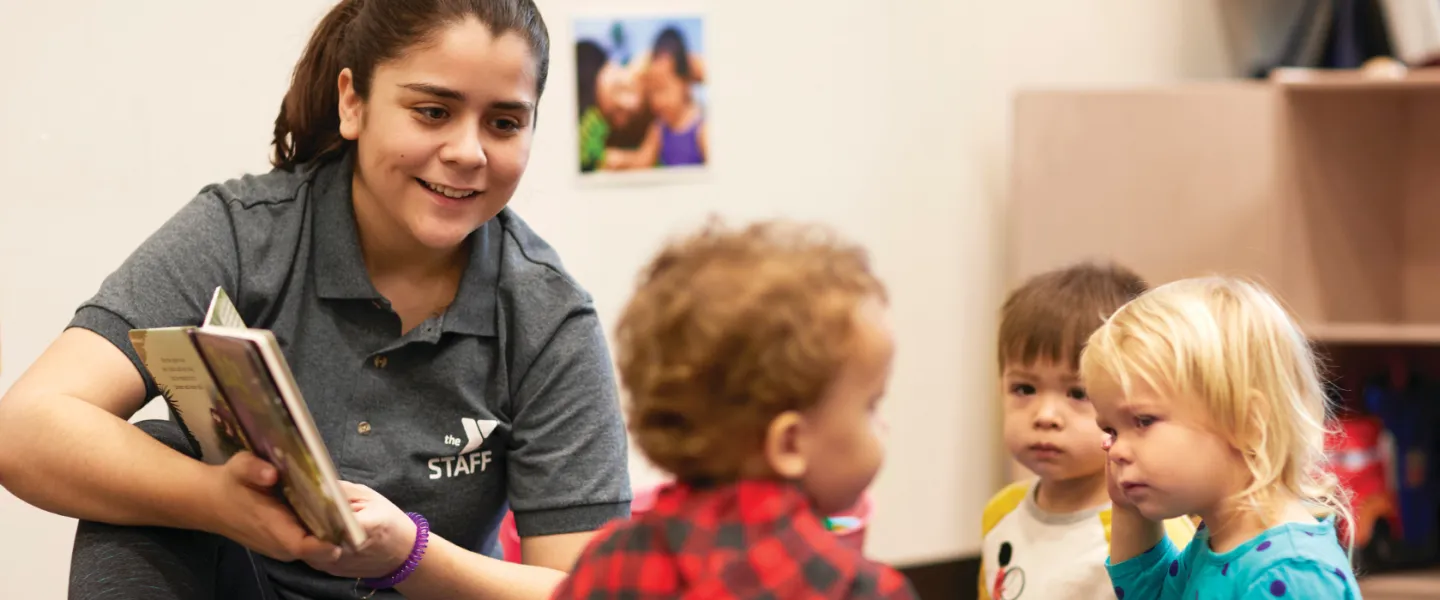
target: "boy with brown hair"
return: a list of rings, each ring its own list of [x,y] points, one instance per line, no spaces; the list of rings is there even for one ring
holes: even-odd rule
[[[662,489],[652,509],[630,520],[612,523],[593,540],[557,593],[556,598],[914,598],[913,590],[903,575],[845,546],[824,524],[820,515],[839,513],[855,504],[878,472],[883,454],[876,411],[889,377],[894,344],[886,316],[887,295],[864,250],[817,226],[771,221],[736,229],[714,223],[664,247],[642,272],[637,287],[617,326],[616,347],[621,382],[630,395],[629,427],[645,457],[676,480]]]
[[[1104,564],[1109,555],[1110,502],[1106,487],[1106,455],[1102,445],[1105,438],[1077,373],[1082,344],[1115,310],[1146,291],[1146,283],[1130,269],[1114,264],[1084,262],[1036,275],[1014,290],[1003,303],[998,340],[998,359],[1004,394],[1003,440],[1011,456],[1037,477],[1008,486],[990,500],[983,512],[980,598],[993,600],[1091,598],[1116,597]],[[1182,547],[1195,532],[1191,521],[1177,520],[1166,525],[1171,538]]]

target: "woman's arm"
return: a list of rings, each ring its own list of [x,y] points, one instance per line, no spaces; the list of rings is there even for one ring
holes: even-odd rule
[[[216,285],[235,291],[239,257],[224,200],[203,193],[180,210],[135,251],[79,311],[71,324],[0,400],[0,483],[21,499],[44,510],[76,518],[121,525],[150,525],[200,530],[221,534],[278,560],[326,555],[335,549],[306,535],[291,511],[269,493],[277,478],[273,467],[244,452],[222,466],[210,466],[165,446],[126,421],[156,392],[144,376],[127,334],[132,328],[198,324]]]
[[[526,600],[543,600],[551,596],[594,534],[589,532],[526,538],[522,540],[525,564],[512,563],[469,551],[433,533],[428,534],[428,545],[414,572],[395,588],[407,597],[416,600],[465,597]],[[342,577],[375,578],[388,577],[403,565],[415,549],[418,528],[409,516],[377,492],[366,486],[342,482],[357,519],[366,530],[368,541],[364,546],[341,553],[334,560],[310,562],[311,567]]]
[[[151,525],[197,529],[203,528],[204,487],[192,484],[210,476],[205,464],[179,454],[125,421],[144,404],[144,383],[131,362],[114,345],[93,332],[82,329],[65,330],[0,400],[0,482],[19,498],[42,509],[75,518],[124,525]]]
[[[415,572],[396,589],[406,596],[416,600],[471,597],[501,600],[543,600],[551,596],[592,536],[593,532],[525,538],[523,555],[527,564],[510,563],[474,553],[432,535],[431,544]]]
[[[144,385],[132,362],[112,343],[89,330],[74,328],[65,331],[0,399],[0,484],[20,499],[44,510],[80,519],[121,525],[156,526],[206,531],[223,535],[278,560],[330,555],[334,548],[308,535],[288,508],[267,491],[277,481],[274,469],[246,452],[219,468],[182,455],[126,421],[144,402]]]

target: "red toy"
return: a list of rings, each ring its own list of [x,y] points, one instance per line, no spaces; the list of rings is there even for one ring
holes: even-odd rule
[[[1393,447],[1380,419],[1370,416],[1348,415],[1331,424],[1338,431],[1327,440],[1328,455],[1334,472],[1338,477],[1341,485],[1352,492],[1351,504],[1355,529],[1354,548],[1365,548],[1373,544],[1382,545],[1390,543],[1390,536],[1402,531],[1393,476]],[[1344,542],[1345,530],[1342,524],[1340,531]],[[1382,548],[1374,548],[1382,554],[1389,554]]]

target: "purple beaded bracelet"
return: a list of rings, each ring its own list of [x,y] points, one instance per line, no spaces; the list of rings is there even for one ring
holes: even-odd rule
[[[411,512],[406,514],[415,522],[417,529],[416,539],[412,551],[404,563],[394,572],[383,578],[368,578],[362,580],[364,585],[375,590],[392,588],[401,583],[415,571],[428,546],[428,537],[430,529],[428,522],[423,516],[417,513]]]

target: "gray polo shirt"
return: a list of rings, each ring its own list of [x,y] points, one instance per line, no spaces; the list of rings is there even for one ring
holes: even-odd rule
[[[590,297],[563,268],[556,252],[508,208],[473,234],[473,252],[454,301],[447,311],[402,335],[400,319],[370,282],[362,258],[351,201],[351,156],[324,165],[242,178],[207,187],[142,244],[75,314],[72,325],[96,331],[123,350],[144,374],[149,398],[159,394],[127,338],[129,329],[199,324],[214,287],[223,285],[250,326],[271,329],[280,342],[342,478],[370,486],[405,510],[425,514],[435,533],[465,548],[498,557],[497,530],[509,502],[521,537],[594,530],[610,519],[628,516],[630,495],[625,434],[605,338]],[[286,598],[350,598],[354,581],[332,578],[299,564],[267,561],[265,566]]]

